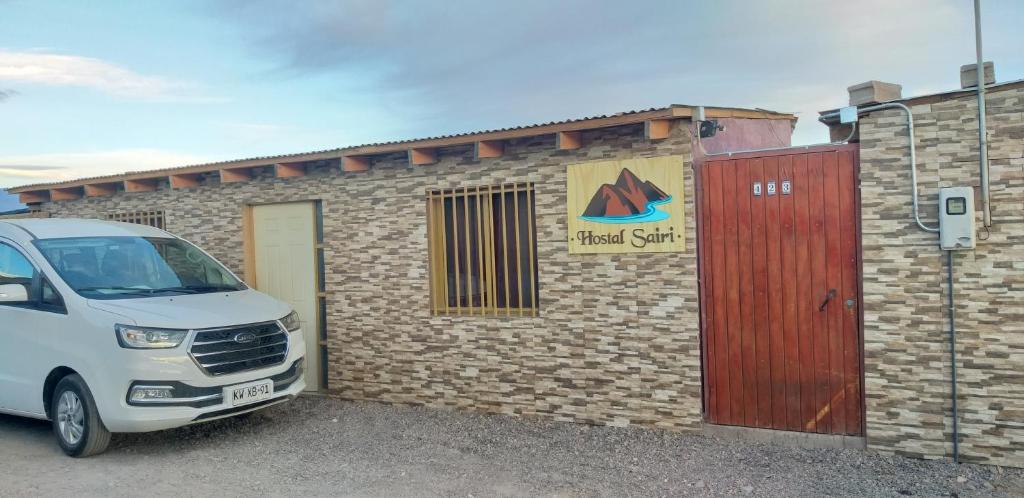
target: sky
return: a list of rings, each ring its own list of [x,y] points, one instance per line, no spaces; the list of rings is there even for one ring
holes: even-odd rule
[[[560,0],[471,1],[305,0],[301,2],[260,0],[90,1],[0,0],[0,187],[259,156],[292,153],[543,122],[676,104],[762,108],[798,114],[794,144],[827,142],[827,130],[816,121],[817,112],[847,104],[847,86],[873,79],[903,84],[904,97],[959,88],[959,66],[974,62],[973,10],[971,0],[860,0],[856,2],[797,0],[644,1]],[[995,61],[998,81],[1024,79],[1024,4],[1019,0],[982,0],[986,59]]]

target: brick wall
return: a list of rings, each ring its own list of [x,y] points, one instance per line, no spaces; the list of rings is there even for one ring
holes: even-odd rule
[[[668,155],[691,157],[691,136],[679,120],[670,138],[655,142],[644,141],[642,125],[583,132],[583,149],[557,152],[552,135],[512,141],[501,158],[474,161],[471,148],[441,149],[438,164],[411,167],[403,154],[376,159],[367,173],[340,173],[336,162],[311,167],[307,177],[279,180],[264,171],[251,181],[221,185],[211,177],[199,188],[171,191],[163,184],[158,191],[45,204],[44,208],[61,217],[102,217],[110,212],[155,209],[166,211],[168,229],[199,244],[237,272],[242,271],[242,204],[321,199],[324,209],[330,391],[340,397],[461,408],[508,414],[541,415],[572,421],[618,425],[635,424],[682,429],[698,428],[701,420],[700,365],[693,195],[686,199],[687,253],[622,255],[569,255],[566,240],[566,165],[580,161]],[[428,269],[424,194],[427,189],[535,181],[540,304],[539,317],[434,317],[428,311]],[[690,159],[683,166],[687,191],[693,193]]]
[[[923,232],[912,221],[909,162],[905,119],[900,111],[874,112],[860,121],[864,278],[864,323],[867,437],[870,449],[925,458],[949,457],[952,453],[952,436],[949,332],[944,253],[938,249],[937,234]],[[977,216],[981,239],[976,250],[956,252],[954,265],[961,444],[962,460],[1024,467],[1024,89],[1018,84],[992,90],[987,99],[991,170],[992,215],[995,226],[988,232],[981,228],[981,212]],[[940,186],[978,185],[977,105],[973,93],[951,98],[909,101],[915,118],[922,214],[926,225],[937,226],[937,191]]]

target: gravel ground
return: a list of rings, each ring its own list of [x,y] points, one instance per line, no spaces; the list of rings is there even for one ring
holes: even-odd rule
[[[423,408],[349,402],[308,396],[243,419],[232,419],[156,433],[116,436],[108,453],[88,459],[65,458],[53,441],[47,423],[0,415],[0,496],[209,496],[213,495],[414,496],[825,496],[1024,496],[1024,471],[881,456],[855,450],[808,450],[633,428],[595,427],[542,420],[479,415]]]

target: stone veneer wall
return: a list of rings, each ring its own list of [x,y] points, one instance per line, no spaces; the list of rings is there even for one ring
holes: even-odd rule
[[[461,408],[507,414],[548,416],[563,420],[612,425],[636,424],[681,429],[696,429],[701,421],[701,388],[697,276],[690,133],[686,121],[677,121],[671,138],[648,143],[638,125],[583,132],[583,149],[558,152],[552,135],[511,141],[502,158],[474,161],[471,148],[441,150],[438,164],[411,167],[403,154],[376,159],[369,173],[340,173],[336,162],[311,167],[308,176],[283,180],[272,178],[268,169],[249,182],[222,185],[209,176],[199,188],[170,191],[165,184],[157,191],[44,204],[43,208],[60,217],[102,217],[111,212],[165,209],[168,229],[199,244],[237,272],[242,272],[242,206],[246,204],[321,199],[324,213],[330,393],[349,398]],[[425,190],[499,183],[535,181],[540,304],[539,317],[433,316],[429,314]],[[685,156],[686,206],[686,253],[615,255],[569,255],[566,238],[566,165],[580,161],[667,155]]]
[[[875,450],[925,458],[949,457],[952,453],[949,332],[945,254],[939,250],[937,234],[922,232],[912,220],[906,121],[900,111],[884,111],[863,117],[860,123],[864,280],[866,412],[868,446]],[[986,234],[978,211],[979,240],[977,250],[955,252],[954,275],[955,286],[961,451],[962,460],[1012,466],[1024,466],[1024,88],[1019,84],[991,90],[986,101],[990,144],[991,198],[994,227]],[[939,186],[979,185],[978,162],[977,108],[974,93],[943,99],[909,101],[915,118],[922,214],[926,225],[937,226],[937,190]]]

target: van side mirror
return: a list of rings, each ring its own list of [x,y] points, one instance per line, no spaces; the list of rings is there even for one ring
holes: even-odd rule
[[[29,301],[29,294],[25,285],[19,284],[5,284],[0,286],[0,303],[25,303]]]

